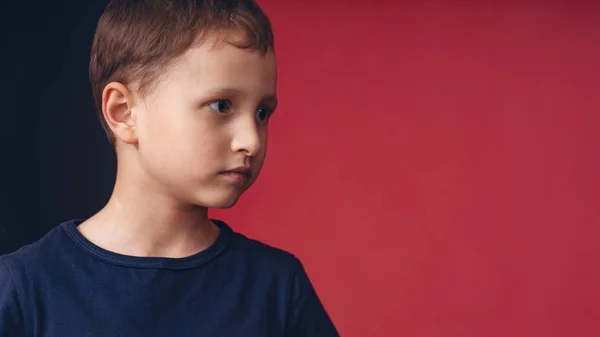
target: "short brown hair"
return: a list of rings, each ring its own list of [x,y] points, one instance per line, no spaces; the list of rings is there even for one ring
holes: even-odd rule
[[[92,47],[89,71],[89,75],[97,110],[103,127],[110,141],[114,145],[115,139],[102,114],[102,93],[106,85],[111,82],[119,82],[125,85],[136,82],[138,94],[144,95],[157,80],[165,68],[173,60],[189,49],[202,33],[222,29],[237,29],[245,35],[244,41],[229,42],[240,48],[248,48],[258,50],[264,53],[274,48],[274,39],[269,19],[254,0],[112,0],[106,8],[98,23]]]

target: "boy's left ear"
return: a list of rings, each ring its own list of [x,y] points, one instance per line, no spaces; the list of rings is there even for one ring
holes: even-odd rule
[[[135,115],[132,110],[133,104],[133,97],[132,93],[127,87],[120,83],[116,82],[111,82],[104,88],[102,96],[102,110],[105,121],[112,131],[115,137],[115,139],[127,144],[135,144],[138,140],[135,127],[136,125]]]

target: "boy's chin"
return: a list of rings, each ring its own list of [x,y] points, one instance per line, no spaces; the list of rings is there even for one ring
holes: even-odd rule
[[[208,208],[219,209],[227,209],[232,207],[236,204],[239,199],[239,198],[234,199],[236,200],[231,200],[223,202],[218,203],[214,203],[213,205],[208,206]]]
[[[236,193],[225,195],[213,195],[208,198],[204,197],[194,203],[200,205],[207,208],[222,209],[227,209],[233,207],[238,201],[241,195],[241,193],[238,194]]]

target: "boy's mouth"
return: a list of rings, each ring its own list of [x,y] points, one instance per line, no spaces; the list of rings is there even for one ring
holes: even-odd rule
[[[245,166],[243,167],[238,167],[230,170],[224,171],[219,172],[219,174],[224,176],[237,182],[244,182],[250,180],[252,176],[252,172],[250,167]]]

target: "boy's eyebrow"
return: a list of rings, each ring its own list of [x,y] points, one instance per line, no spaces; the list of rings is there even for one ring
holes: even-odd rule
[[[278,99],[276,95],[268,95],[263,98],[263,102],[264,102],[271,105],[273,109],[277,107],[278,101]]]
[[[222,87],[218,88],[212,89],[208,91],[211,95],[238,96],[245,96],[246,94],[245,92],[239,89],[228,87]],[[278,99],[276,94],[270,94],[263,97],[262,101],[271,104],[275,106],[277,105]]]

